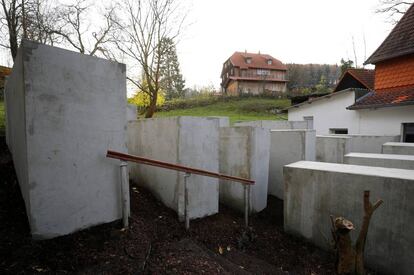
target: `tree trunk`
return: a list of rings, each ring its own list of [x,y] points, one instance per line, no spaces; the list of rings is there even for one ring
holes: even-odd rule
[[[145,118],[152,118],[156,110],[157,98],[157,93],[153,94],[148,107],[146,111]]]

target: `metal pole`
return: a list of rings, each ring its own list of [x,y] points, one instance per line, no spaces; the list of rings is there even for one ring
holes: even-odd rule
[[[250,185],[248,184],[244,184],[244,194],[245,214],[245,226],[248,227],[249,225],[249,221],[250,203]]]
[[[129,186],[127,168],[127,162],[121,161],[120,167],[121,173],[121,185],[122,203],[123,228],[128,228],[129,206],[130,208],[129,197]]]
[[[189,230],[190,219],[189,214],[189,198],[188,191],[187,180],[191,175],[191,173],[186,173],[184,177],[184,203],[185,209],[184,207],[185,215],[185,229],[188,230]]]

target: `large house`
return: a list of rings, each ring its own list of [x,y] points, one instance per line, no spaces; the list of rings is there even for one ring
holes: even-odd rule
[[[271,94],[278,94],[285,93],[287,88],[287,67],[282,62],[267,54],[258,54],[243,52],[235,52],[231,57],[224,62],[221,75],[222,82],[221,83],[222,91],[228,95],[255,94],[253,95],[266,93]]]
[[[307,102],[292,106],[288,110],[288,120],[312,120],[314,127],[318,134],[346,133],[352,134],[387,135],[401,135],[401,140],[405,142],[414,142],[414,16],[414,5],[412,5],[377,50],[367,59],[366,63],[375,65],[374,78],[370,71],[348,71],[338,84],[336,92]]]

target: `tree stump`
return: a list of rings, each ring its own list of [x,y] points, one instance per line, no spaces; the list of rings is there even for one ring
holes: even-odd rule
[[[370,195],[370,191],[364,191],[364,215],[361,229],[355,245],[353,245],[350,235],[350,232],[355,229],[352,222],[342,217],[334,218],[331,214],[331,230],[334,243],[334,248],[336,251],[336,258],[337,274],[352,274],[363,275],[365,274],[364,261],[364,253],[367,234],[371,217],[374,212],[383,202],[382,200],[378,200],[375,204],[371,204],[369,199]]]

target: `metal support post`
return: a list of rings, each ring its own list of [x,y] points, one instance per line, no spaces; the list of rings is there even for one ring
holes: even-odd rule
[[[244,204],[245,208],[244,212],[245,216],[245,226],[248,227],[249,225],[249,221],[250,203],[250,185],[248,184],[244,184]]]
[[[191,175],[191,173],[186,173],[184,176],[184,202],[185,220],[185,229],[188,230],[189,230],[190,221],[189,212],[189,198],[187,181],[188,179]]]
[[[129,201],[130,201],[129,187],[127,166],[128,166],[127,162],[121,161],[120,167],[121,173],[121,184],[122,204],[122,208],[123,226],[124,228],[128,228],[128,224],[129,210],[130,205]]]

